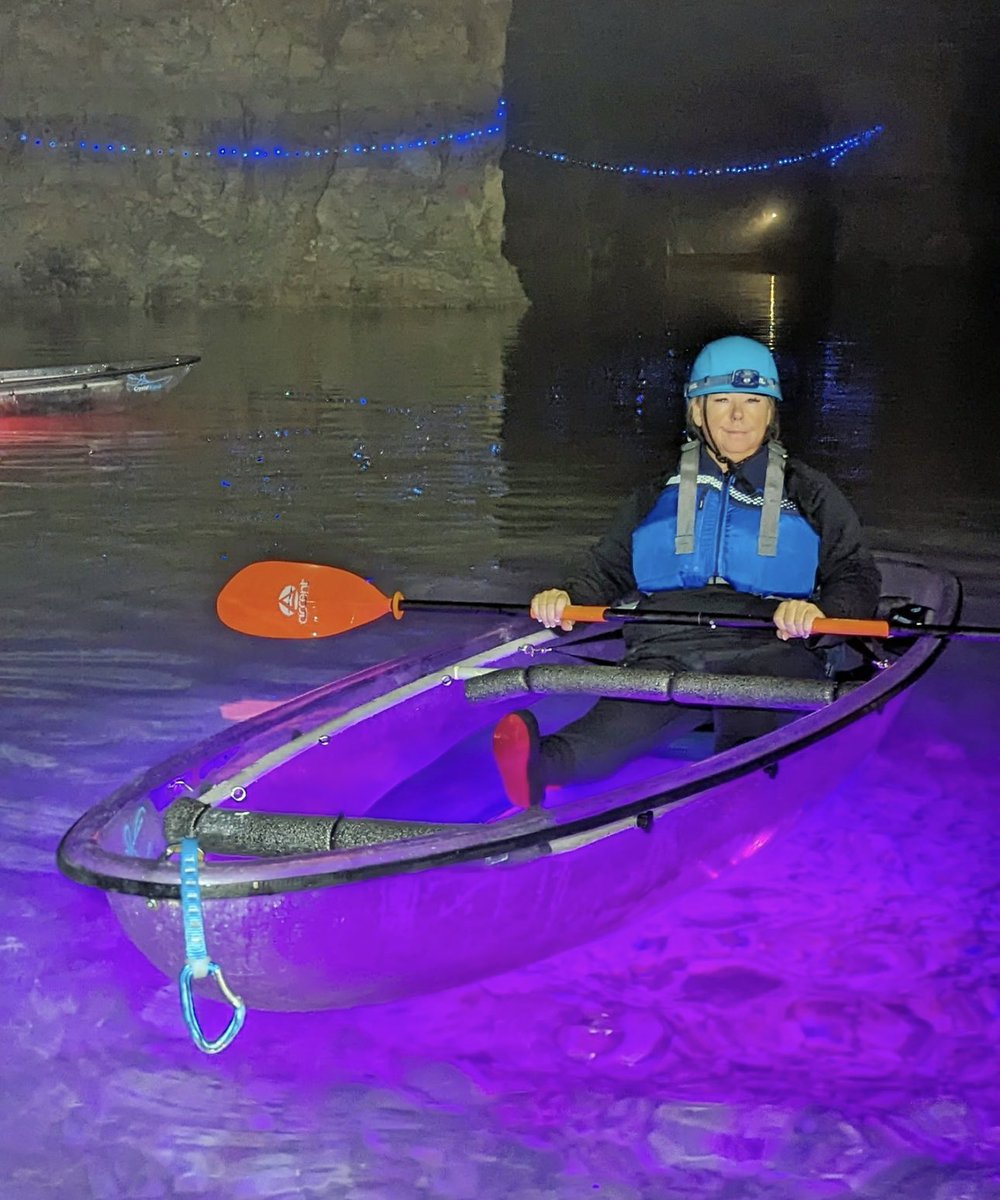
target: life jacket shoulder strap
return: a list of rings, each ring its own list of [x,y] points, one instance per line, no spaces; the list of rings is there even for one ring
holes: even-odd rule
[[[697,501],[697,482],[700,459],[701,442],[696,440],[692,440],[685,443],[681,449],[675,539],[675,554],[682,555],[693,554],[695,549],[695,524]]]
[[[758,537],[757,554],[766,557],[774,557],[777,553],[780,511],[784,487],[784,481],[787,453],[783,446],[771,440],[768,445],[768,461],[765,479],[762,509]]]

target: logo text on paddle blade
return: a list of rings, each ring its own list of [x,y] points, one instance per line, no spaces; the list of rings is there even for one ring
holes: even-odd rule
[[[300,624],[306,624],[308,620],[309,583],[307,579],[301,579],[298,585],[290,584],[282,589],[278,598],[278,606],[280,611],[284,616],[297,619]]]

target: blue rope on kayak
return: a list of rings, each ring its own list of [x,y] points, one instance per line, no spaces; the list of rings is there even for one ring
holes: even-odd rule
[[[200,852],[196,838],[184,838],[180,845],[180,890],[185,942],[186,962],[179,975],[180,998],[184,1018],[195,1045],[205,1053],[214,1054],[227,1048],[242,1028],[247,1013],[243,1000],[232,992],[225,980],[220,966],[209,958],[205,934],[198,866]],[[210,1041],[205,1036],[195,1011],[192,982],[210,976],[214,977],[222,994],[234,1009],[229,1025],[218,1038]]]

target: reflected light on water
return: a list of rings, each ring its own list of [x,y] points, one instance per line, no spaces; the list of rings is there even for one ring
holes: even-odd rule
[[[768,319],[766,343],[771,350],[775,350],[776,326],[776,275],[770,274],[768,285]]]

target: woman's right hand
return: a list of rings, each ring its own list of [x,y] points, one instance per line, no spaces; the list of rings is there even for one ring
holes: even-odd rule
[[[573,620],[564,620],[562,614],[566,607],[571,604],[571,598],[564,589],[552,588],[537,593],[532,599],[530,607],[530,615],[546,627],[551,629],[557,626],[567,632],[573,629],[574,624]]]

